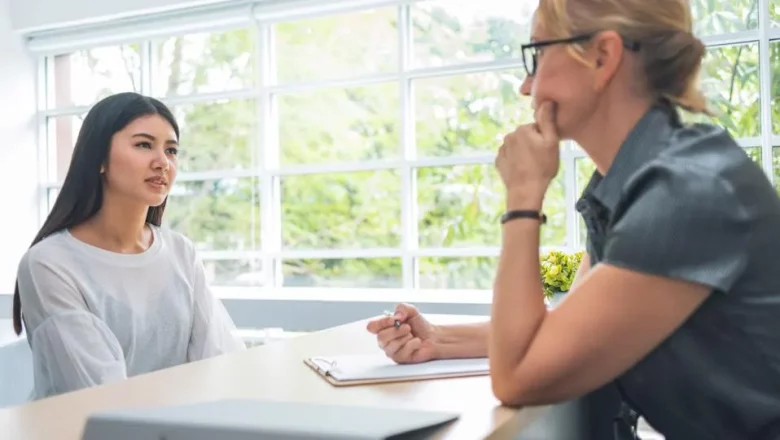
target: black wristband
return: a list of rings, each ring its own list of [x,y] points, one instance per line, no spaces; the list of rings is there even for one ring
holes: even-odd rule
[[[506,212],[502,215],[500,220],[502,225],[512,220],[522,218],[532,219],[539,220],[541,224],[545,224],[547,220],[546,215],[539,211],[529,210],[514,210]]]

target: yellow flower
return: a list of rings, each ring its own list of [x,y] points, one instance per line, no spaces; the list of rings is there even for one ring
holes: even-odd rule
[[[559,251],[552,251],[540,256],[540,273],[545,296],[549,296],[557,292],[565,292],[569,290],[575,274],[580,264],[584,252],[581,251],[571,254]]]

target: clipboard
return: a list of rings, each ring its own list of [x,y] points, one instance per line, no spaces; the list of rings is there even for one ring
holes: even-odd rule
[[[489,367],[488,358],[475,358],[436,360],[415,364],[397,364],[382,353],[363,355],[323,356],[306,358],[303,362],[331,385],[339,387],[440,379],[479,376],[489,375]]]

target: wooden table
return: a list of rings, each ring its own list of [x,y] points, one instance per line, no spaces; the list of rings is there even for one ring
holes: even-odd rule
[[[462,413],[459,420],[441,429],[435,438],[442,439],[511,439],[519,431],[541,415],[545,407],[516,410],[501,406],[492,394],[489,376],[334,388],[302,362],[304,358],[313,356],[369,353],[378,351],[374,337],[365,330],[365,320],[232,354],[217,357],[131,378],[127,380],[62,395],[16,407],[0,410],[0,430],[5,438],[19,440],[80,440],[86,419],[92,412],[123,408],[190,403],[229,398],[250,398],[291,401],[346,404],[454,411]],[[487,319],[478,317],[434,315],[429,318],[436,323],[464,322]]]

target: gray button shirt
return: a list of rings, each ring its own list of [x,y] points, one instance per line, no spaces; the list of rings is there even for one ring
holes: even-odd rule
[[[645,358],[612,384],[620,390],[624,400],[670,440],[727,439],[780,439],[780,258],[780,200],[760,167],[754,163],[723,129],[701,124],[683,127],[675,110],[657,104],[640,121],[622,146],[605,177],[595,172],[577,205],[588,229],[587,251],[593,265],[604,263],[645,273],[702,284],[714,289],[709,298],[678,330]]]

